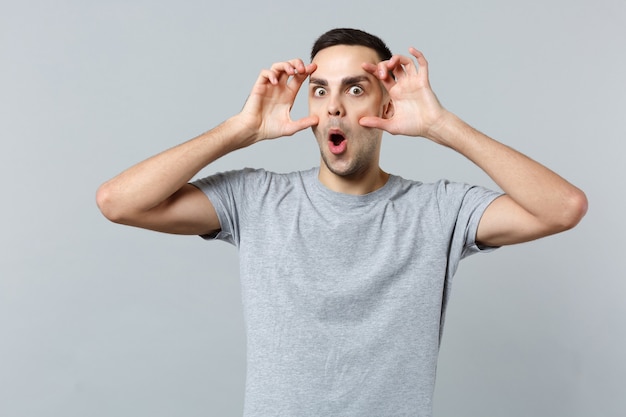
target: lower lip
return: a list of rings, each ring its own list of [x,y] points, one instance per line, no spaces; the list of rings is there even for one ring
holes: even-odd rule
[[[336,145],[331,141],[328,142],[329,146],[329,149],[332,154],[337,155],[344,153],[346,149],[347,145],[346,140],[342,140],[338,145]]]

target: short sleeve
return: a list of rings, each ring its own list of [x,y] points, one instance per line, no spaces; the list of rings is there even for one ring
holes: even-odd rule
[[[247,169],[230,171],[219,173],[191,182],[192,185],[204,192],[211,202],[217,214],[220,224],[221,230],[213,234],[200,236],[203,238],[209,240],[217,239],[238,246],[240,237],[240,226],[241,214],[245,209],[247,190],[255,188],[255,184],[263,177],[265,171],[246,168]]]
[[[483,251],[490,251],[496,248],[480,246],[476,243],[476,235],[479,223],[485,210],[501,193],[479,186],[474,186],[462,183],[450,182],[443,180],[438,183],[438,203],[443,228],[451,236],[449,257],[453,265],[461,259],[470,255]]]
[[[478,227],[483,214],[489,205],[502,194],[482,187],[474,186],[468,189],[460,209],[458,220],[458,225],[466,224],[464,236],[464,245],[461,258],[480,252],[486,252],[493,251],[496,247],[485,246],[477,244],[476,239]]]

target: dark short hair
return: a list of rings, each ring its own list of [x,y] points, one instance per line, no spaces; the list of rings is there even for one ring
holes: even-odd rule
[[[328,31],[320,36],[315,42],[311,51],[311,59],[312,61],[319,51],[332,46],[341,45],[350,45],[367,47],[373,49],[378,55],[381,61],[387,60],[392,57],[392,53],[385,43],[378,37],[358,29],[344,28],[337,28]]]

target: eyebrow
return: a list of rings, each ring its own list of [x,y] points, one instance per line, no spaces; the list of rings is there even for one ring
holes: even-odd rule
[[[363,75],[354,76],[346,77],[341,80],[341,85],[350,85],[365,82],[370,82],[370,80],[367,76]],[[328,86],[328,82],[324,79],[310,77],[310,84],[314,84],[322,86]]]

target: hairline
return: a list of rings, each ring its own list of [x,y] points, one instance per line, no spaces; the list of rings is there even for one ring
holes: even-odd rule
[[[316,39],[313,45],[310,56],[312,62],[319,52],[330,47],[339,45],[354,46],[363,46],[374,51],[378,58],[378,62],[386,60],[391,58],[392,52],[383,40],[377,36],[359,29],[347,28],[338,28],[327,31]],[[321,45],[326,45],[321,47]]]

